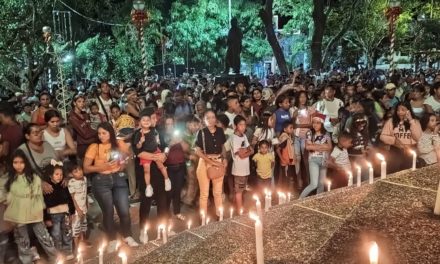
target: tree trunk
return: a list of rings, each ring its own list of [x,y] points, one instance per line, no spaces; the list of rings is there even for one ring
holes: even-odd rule
[[[312,14],[313,19],[314,23],[314,27],[311,46],[311,65],[312,69],[319,70],[322,68],[322,44],[325,28],[327,17],[324,11],[325,7],[325,0],[313,0],[314,6]]]
[[[279,68],[281,75],[288,75],[289,73],[285,58],[283,52],[279,43],[275,32],[272,24],[273,10],[273,0],[266,0],[264,9],[261,9],[259,15],[263,22],[265,29],[267,39],[271,47]]]

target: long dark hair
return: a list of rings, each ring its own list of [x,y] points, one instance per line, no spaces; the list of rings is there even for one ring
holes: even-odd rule
[[[32,168],[30,163],[23,150],[19,149],[17,149],[13,154],[8,165],[8,179],[5,185],[6,190],[9,192],[12,184],[17,178],[18,175],[13,166],[13,162],[15,158],[21,158],[24,162],[25,165],[23,173],[24,173],[25,177],[30,185],[33,181],[34,176]]]
[[[305,91],[300,91],[296,94],[295,99],[294,106],[298,108],[299,108],[300,102],[299,104],[299,99],[302,94],[304,94],[306,97],[306,104],[304,105],[308,106],[308,100],[309,102],[308,93]]]
[[[54,117],[59,117],[57,118],[61,119],[61,115],[58,111],[54,109],[49,109],[51,110],[47,110],[44,115],[45,122],[47,123]]]
[[[359,132],[366,142],[367,141],[369,140],[369,132],[368,127],[369,125],[367,117],[364,113],[355,113],[352,118],[352,121],[349,130],[350,135],[351,133],[351,138],[353,139],[357,137],[357,132],[358,134]],[[365,129],[364,127],[363,131],[358,131],[357,124],[356,120],[365,120],[366,124]]]
[[[392,118],[393,128],[396,128],[399,124],[401,120],[400,119],[397,113],[399,105],[400,106],[402,106],[406,108],[410,111],[412,117],[415,118],[411,105],[409,102],[400,102],[395,106],[394,111]],[[410,129],[410,125],[409,121],[405,120],[404,121],[403,125],[404,123],[405,130],[409,130]]]
[[[97,129],[98,131],[100,127],[101,128],[109,132],[110,136],[111,149],[113,150],[117,150],[118,148],[115,132],[113,126],[108,122],[103,122],[98,125]],[[97,143],[99,144],[103,142],[100,142],[99,137]]]
[[[270,129],[269,125],[269,121],[272,115],[270,112],[263,112],[260,119],[258,128],[259,127],[260,129],[261,127],[261,131],[260,138],[262,134],[263,136],[264,134],[264,138],[267,138],[268,132]]]

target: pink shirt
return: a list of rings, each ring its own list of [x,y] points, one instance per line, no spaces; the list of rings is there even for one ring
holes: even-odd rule
[[[312,107],[308,107],[301,109],[299,109],[295,107],[293,110],[298,110],[298,114],[295,120],[295,124],[302,125],[307,124],[311,124],[311,116],[316,110]],[[306,134],[309,130],[309,128],[296,128],[295,131],[295,136],[305,139],[306,138]]]

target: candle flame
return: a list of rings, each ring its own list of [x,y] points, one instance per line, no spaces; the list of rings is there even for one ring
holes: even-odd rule
[[[203,218],[205,215],[204,211],[202,209],[200,213]]]
[[[223,213],[224,209],[222,206],[220,208],[219,206],[219,211]]]
[[[254,200],[259,201],[259,198],[257,194],[254,194],[253,197]]]
[[[105,241],[103,241],[100,246],[98,250],[99,252],[103,252],[106,246],[107,245]]]
[[[188,229],[190,229],[192,222],[193,221],[189,220],[187,226],[188,224]]]
[[[376,155],[379,160],[384,161],[385,161],[385,157],[380,153],[377,153]]]
[[[243,208],[241,208],[240,211],[240,215],[244,214],[243,213]]]
[[[415,156],[418,154],[413,150],[408,151],[414,156]]]
[[[120,253],[119,251],[118,257],[122,258],[120,259],[125,259],[127,256],[125,252],[121,251]]]
[[[356,165],[356,168],[357,170],[361,170],[361,167],[358,165]]]
[[[366,162],[367,165],[370,169],[372,166],[373,165],[369,162]]]
[[[378,263],[378,257],[379,253],[378,250],[379,252],[378,246],[376,242],[373,242],[369,250],[369,255],[370,263]]]
[[[258,215],[252,212],[249,212],[249,217],[253,220],[257,220],[259,218]]]
[[[352,178],[352,176],[353,176],[351,171],[347,171],[348,178]]]
[[[207,217],[206,222],[206,224],[209,224],[210,219],[211,218]]]

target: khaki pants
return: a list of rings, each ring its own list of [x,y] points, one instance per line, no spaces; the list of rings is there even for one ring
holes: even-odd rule
[[[200,193],[199,206],[201,211],[202,209],[206,214],[207,210],[207,205],[208,201],[209,193],[210,180],[207,175],[207,170],[208,166],[203,159],[199,159],[199,161],[196,173],[197,173],[197,178],[199,183]],[[223,181],[223,177],[213,180],[212,179],[213,191],[214,201],[216,208],[216,213],[218,210],[222,205]]]

